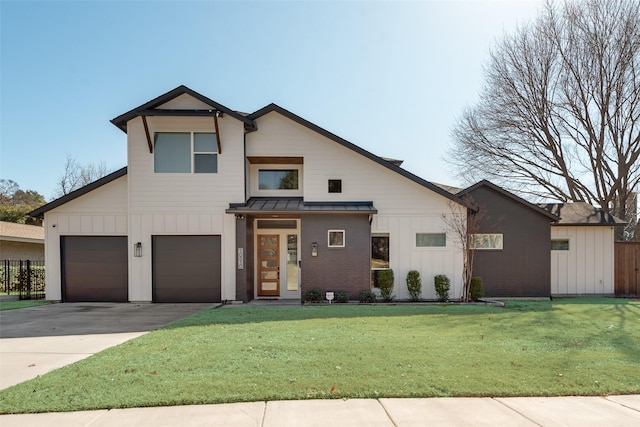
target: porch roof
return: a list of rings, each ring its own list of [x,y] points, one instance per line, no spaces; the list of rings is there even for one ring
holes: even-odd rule
[[[300,197],[278,198],[272,198],[252,197],[245,203],[231,203],[225,213],[244,214],[292,214],[315,213],[340,214],[340,213],[353,214],[374,214],[378,211],[373,205],[373,201],[346,201],[306,202]]]

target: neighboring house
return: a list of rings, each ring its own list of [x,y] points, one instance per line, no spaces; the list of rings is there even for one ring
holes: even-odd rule
[[[485,180],[456,193],[461,197],[468,197],[478,208],[478,220],[474,230],[474,215],[469,216],[469,232],[473,233],[471,241],[475,243],[473,275],[482,276],[485,297],[550,297],[552,292],[550,274],[551,262],[549,251],[551,236],[550,225],[558,220],[557,216]]]
[[[0,222],[0,260],[19,260],[44,261],[44,228],[40,226],[29,225],[6,222]]]
[[[601,210],[583,202],[561,203],[539,205],[561,219],[551,229],[551,296],[600,295],[615,295],[614,272],[615,267],[614,258],[615,227],[626,226],[625,222]]]
[[[247,301],[257,298],[303,298],[306,290],[348,291],[351,299],[358,299],[364,290],[369,290],[377,270],[391,268],[395,274],[395,296],[399,299],[408,298],[405,281],[408,270],[419,270],[423,279],[423,298],[434,299],[433,276],[445,273],[452,281],[451,296],[461,295],[462,255],[446,231],[443,214],[465,216],[468,208],[473,208],[454,195],[400,168],[397,160],[381,158],[273,104],[245,116],[183,86],[179,87],[112,120],[127,136],[128,166],[36,210],[31,215],[43,217],[46,231],[47,299],[67,301],[152,301],[156,302]]]

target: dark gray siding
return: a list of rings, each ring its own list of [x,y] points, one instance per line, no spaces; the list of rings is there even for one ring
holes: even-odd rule
[[[469,193],[484,214],[479,233],[503,233],[503,250],[476,250],[473,275],[482,277],[486,297],[549,297],[551,292],[550,277],[550,219],[520,203],[487,187],[480,187]]]
[[[309,289],[318,288],[324,292],[341,290],[348,291],[351,299],[356,300],[360,298],[362,291],[370,289],[370,228],[368,215],[359,215],[342,214],[338,215],[303,215],[301,223],[301,254],[302,266],[301,270],[302,298]],[[328,233],[329,229],[345,230],[345,240],[346,246],[342,248],[328,248]],[[318,257],[311,256],[312,242],[318,243]]]
[[[254,223],[253,218],[249,217],[245,219],[236,219],[236,246],[236,300],[246,302],[252,300],[254,296],[254,265],[253,238],[253,225]],[[238,269],[238,257],[237,250],[242,247],[244,254],[244,269]]]

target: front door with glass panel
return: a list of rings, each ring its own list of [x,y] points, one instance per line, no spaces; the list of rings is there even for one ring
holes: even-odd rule
[[[258,296],[280,296],[280,242],[279,235],[274,234],[272,235],[258,235],[258,287],[257,292]]]
[[[256,297],[278,297],[286,299],[300,299],[299,228],[299,220],[294,219],[272,220],[259,218],[256,222],[256,257],[257,261],[256,274]]]

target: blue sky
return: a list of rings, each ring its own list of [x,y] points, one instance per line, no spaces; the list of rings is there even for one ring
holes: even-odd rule
[[[199,2],[173,1],[0,1],[0,178],[15,180],[22,189],[36,190],[51,200],[68,155],[83,164],[104,162],[111,171],[126,165],[126,135],[108,121],[182,84],[234,110],[252,112],[272,102],[378,155],[405,160],[403,167],[429,181],[461,184],[442,159],[451,141],[450,130],[465,106],[475,104],[483,81],[483,70],[490,48],[500,36],[535,17],[541,1],[425,1],[403,2],[367,1],[330,2],[326,1],[203,1]]]

